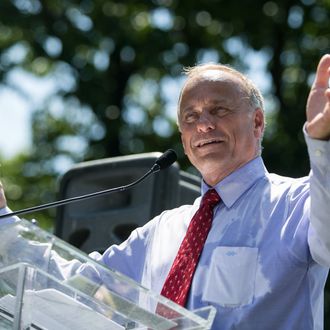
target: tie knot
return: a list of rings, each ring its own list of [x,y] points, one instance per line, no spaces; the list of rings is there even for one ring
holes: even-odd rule
[[[202,199],[202,203],[200,204],[208,205],[212,207],[213,207],[220,202],[220,197],[215,189],[209,189],[205,194]]]

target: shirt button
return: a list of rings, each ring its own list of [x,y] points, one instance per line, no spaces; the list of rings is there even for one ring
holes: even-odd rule
[[[315,152],[315,156],[319,157],[322,156],[323,153],[321,149],[316,149]]]

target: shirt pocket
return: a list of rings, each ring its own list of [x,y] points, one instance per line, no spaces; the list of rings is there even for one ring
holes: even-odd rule
[[[209,270],[206,276],[206,283],[202,298],[203,301],[213,303],[225,307],[238,307],[252,303],[254,297],[256,274],[258,255],[258,248],[248,247],[218,247],[213,251]]]

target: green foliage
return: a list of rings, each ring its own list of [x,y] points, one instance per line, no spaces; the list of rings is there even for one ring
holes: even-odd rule
[[[296,176],[308,173],[308,162],[301,133],[304,117],[304,108],[310,80],[320,55],[329,50],[329,1],[237,1],[227,2],[215,0],[205,2],[165,0],[156,0],[148,2],[124,1],[97,1],[10,0],[1,2],[0,44],[1,54],[1,79],[5,84],[8,73],[19,66],[37,75],[50,75],[63,81],[57,91],[66,109],[73,100],[78,100],[77,108],[86,107],[95,114],[100,131],[98,136],[82,135],[89,147],[82,158],[92,159],[153,150],[163,150],[165,146],[179,144],[174,118],[165,112],[167,100],[161,85],[165,78],[178,78],[183,67],[210,58],[247,70],[251,65],[246,57],[251,50],[260,51],[267,59],[267,69],[271,74],[271,89],[265,92],[272,94],[276,101],[269,112],[276,120],[276,128],[264,138],[264,157],[269,169]],[[43,143],[53,142],[50,136],[46,136]],[[40,136],[34,135],[34,142],[39,145]],[[49,111],[50,101],[40,113]],[[179,160],[186,164],[181,151]],[[57,127],[59,135],[66,134]],[[52,124],[44,121],[45,128]],[[21,52],[20,57],[12,54]]]
[[[3,165],[1,167],[1,178],[6,190],[7,199],[9,200],[9,204],[14,206],[15,210],[27,208],[41,203],[45,203],[54,198],[55,184],[54,175],[45,174],[41,167],[37,169],[33,169],[34,164],[30,161],[30,155],[24,155],[22,154],[10,160],[0,161]],[[27,220],[37,219],[37,220],[41,227],[49,230],[53,225],[52,220],[54,217],[54,210],[50,210],[52,211],[39,213],[34,216],[34,214],[25,216]]]
[[[19,67],[38,76],[50,76],[57,81],[57,88],[52,97],[33,114],[33,147],[29,154],[3,161],[2,172],[9,201],[16,209],[54,200],[56,196],[56,180],[65,166],[84,160],[174,148],[178,151],[180,164],[187,169],[189,165],[183,153],[173,111],[182,80],[181,69],[207,59],[230,64],[249,73],[253,77],[260,58],[264,59],[269,87],[263,85],[266,81],[259,82],[267,101],[268,128],[265,135],[263,156],[268,169],[286,175],[300,176],[308,173],[309,164],[301,129],[305,120],[305,103],[315,68],[321,55],[330,51],[330,35],[329,24],[330,2],[325,0],[233,1],[216,0],[200,1],[157,0],[148,1],[117,0],[6,0],[0,2],[0,82],[7,85],[9,74]],[[42,222],[49,227],[51,214],[44,214]]]

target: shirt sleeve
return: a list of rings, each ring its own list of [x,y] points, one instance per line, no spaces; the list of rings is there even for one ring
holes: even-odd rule
[[[0,227],[3,224],[7,224],[12,223],[20,220],[19,219],[17,216],[9,216],[2,219],[0,219]],[[0,208],[0,215],[3,215],[11,213],[11,210],[7,207],[3,207],[5,208]]]
[[[159,217],[157,217],[147,223],[142,227],[135,229],[130,235],[128,239],[119,245],[114,245],[108,248],[102,255],[97,252],[90,253],[90,257],[105,264],[107,266],[125,275],[138,282],[141,281],[146,255],[147,248],[152,237],[155,227],[155,223]]]
[[[310,216],[310,224],[308,232],[308,242],[312,258],[321,265],[326,267],[330,267],[330,185],[330,141],[317,140],[310,138],[304,129],[305,139],[307,144],[311,167],[310,180],[310,195],[311,199]]]

